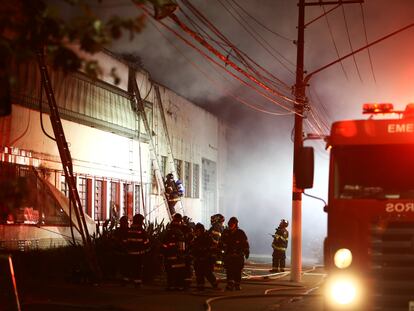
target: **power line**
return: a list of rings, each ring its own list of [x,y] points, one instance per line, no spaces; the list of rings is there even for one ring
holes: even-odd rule
[[[322,6],[322,8],[325,14],[325,19],[328,26],[329,31],[331,39],[333,44],[338,58],[340,58],[340,56],[338,48],[334,39],[333,33],[327,14],[326,16],[326,11],[324,6]],[[342,62],[340,62],[341,67],[344,74],[347,80],[349,80],[346,72]]]
[[[349,30],[349,29],[346,17],[345,10],[344,6],[342,4],[341,9],[342,7],[342,13],[344,20],[347,36],[351,51],[351,52],[355,52],[354,51],[350,35]],[[355,54],[353,54],[352,57],[358,74],[360,81],[363,82],[358,65],[357,64]]]
[[[168,37],[164,35],[155,23],[150,19],[151,23],[155,28],[164,38],[167,42],[175,48],[180,55],[185,58],[187,62],[203,74],[207,79],[211,83],[220,88],[230,97],[241,103],[246,106],[256,111],[267,114],[278,116],[290,115],[292,113],[285,113],[273,112],[249,103],[241,98],[227,91],[219,81],[214,81],[214,79],[208,74],[199,66],[183,53]],[[208,62],[210,65],[212,63]]]
[[[288,111],[293,113],[297,113],[292,109],[279,102],[265,93],[264,92],[243,80],[218,62],[212,58],[181,35],[176,31],[162,21],[158,20],[159,23],[165,27],[188,45],[190,46],[210,61],[217,65],[248,87],[252,89],[275,104]],[[178,19],[176,15],[172,14],[170,17],[181,27],[188,30],[187,26],[180,21]],[[259,81],[258,85],[263,88],[269,91],[274,95],[281,97],[276,91],[269,88]],[[147,8],[141,5],[137,5],[137,7],[141,8],[147,16],[152,16]],[[221,59],[232,66],[237,66],[230,61],[226,61],[224,55],[216,55]],[[196,39],[200,43],[204,41],[197,37],[194,33],[190,31],[191,36]],[[281,98],[290,101],[295,102],[295,101],[284,96]],[[252,80],[254,83],[256,79],[253,78]]]
[[[188,21],[192,24],[194,28],[198,29],[206,35],[208,40],[212,41],[220,47],[224,51],[228,54],[228,58],[232,51],[237,51],[235,56],[238,61],[245,66],[246,69],[249,70],[260,78],[265,80],[272,84],[276,88],[284,87],[286,90],[290,90],[289,86],[288,86],[282,81],[276,77],[264,68],[258,64],[245,53],[230,43],[230,45],[228,42],[224,43],[213,38],[183,10],[180,11]],[[270,78],[263,75],[250,65],[249,61],[270,77]],[[230,48],[230,53],[226,48],[224,47]],[[206,39],[199,33],[198,35]],[[273,80],[269,78],[275,79]]]
[[[181,0],[182,3],[205,25],[222,40],[228,44],[237,55],[239,58],[239,60],[252,70],[257,74],[257,71],[247,64],[240,52],[240,51],[230,40],[226,38],[222,32],[212,23],[198,10],[187,0]],[[289,86],[280,79],[272,75],[272,77],[276,79],[279,82],[289,88]]]
[[[265,90],[289,102],[296,103],[296,101],[286,96],[280,92],[271,88],[267,85],[250,74],[245,71],[227,58],[215,49],[204,40],[201,38],[189,28],[181,21],[180,21],[176,15],[172,14],[171,13],[170,17],[180,28],[192,37],[198,42],[206,48],[217,57],[230,66],[235,70],[240,73],[253,82]]]
[[[253,16],[244,8],[238,3],[236,1],[232,0],[233,3],[238,7],[248,16],[264,29],[278,37],[283,39],[292,43],[294,40],[287,38],[289,37],[284,36],[279,33],[276,32],[265,25],[256,18]]]
[[[361,11],[363,25],[365,37],[366,44],[368,44],[367,27],[366,29],[365,16],[364,11],[362,3],[360,3],[360,7]],[[372,58],[371,55],[370,50],[368,47],[367,49],[370,65],[371,70],[375,84],[377,83],[375,73],[373,66]]]
[[[286,60],[281,53],[273,49],[273,48],[266,40],[255,31],[254,30],[250,30],[246,25],[248,25],[248,21],[247,23],[244,18],[236,11],[235,11],[242,21],[241,21],[234,15],[232,11],[227,8],[221,0],[217,0],[225,9],[242,27],[262,48],[280,64],[291,74],[295,73],[289,68],[275,55],[269,50],[270,49],[263,44],[257,37],[258,37],[262,40],[273,50],[280,56]],[[233,9],[234,11],[234,8],[229,4]]]
[[[223,0],[225,1],[229,4],[235,13],[241,18],[244,23],[240,23],[239,19],[237,21],[241,24],[244,29],[245,27],[244,25],[248,26],[251,30],[253,32],[272,50],[276,53],[286,62],[291,66],[295,66],[295,64],[284,56],[284,55],[273,47],[255,28],[250,25],[249,21],[244,18],[237,10],[235,7],[236,6],[240,8],[240,6],[233,0]],[[290,73],[294,74],[294,72],[288,68],[286,68],[284,64],[282,64]],[[233,2],[235,6],[232,5]],[[218,1],[221,3],[221,1],[219,0]]]

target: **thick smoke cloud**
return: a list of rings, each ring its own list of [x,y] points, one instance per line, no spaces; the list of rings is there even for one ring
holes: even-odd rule
[[[144,66],[151,74],[153,79],[160,82],[223,118],[235,129],[230,136],[230,167],[225,209],[226,218],[236,215],[249,236],[253,253],[271,255],[271,237],[267,234],[272,233],[282,217],[291,220],[292,150],[291,132],[293,125],[293,115],[276,117],[252,111],[229,99],[216,84],[212,84],[187,60],[189,59],[211,76],[223,81],[221,77],[204,59],[162,28],[163,37],[152,24],[148,22],[147,29],[132,42],[126,40],[112,47],[121,52],[132,52],[141,56]],[[363,102],[393,102],[400,110],[407,102],[413,102],[412,83],[414,76],[412,57],[414,28],[384,41],[370,49],[375,81],[367,51],[355,55],[355,61],[358,65],[359,75],[352,56],[342,62],[344,71],[338,63],[316,75],[310,80],[310,84],[320,101],[325,107],[330,118],[327,122],[348,118],[361,118],[360,109]],[[274,74],[290,85],[294,84],[294,66],[288,65],[293,72],[288,71],[257,44],[217,1],[193,0],[193,4],[201,11],[237,46]],[[365,24],[369,43],[412,22],[414,14],[414,2],[410,0],[371,0],[364,3]],[[293,41],[296,37],[297,11],[297,0],[267,0],[249,1],[245,0],[239,2],[254,16],[268,26]],[[303,256],[305,261],[320,262],[323,239],[326,233],[326,215],[323,211],[323,203],[303,196]],[[309,73],[329,63],[337,58],[326,19],[322,18],[307,27],[305,37],[305,67]],[[328,160],[329,156],[322,142],[307,142],[306,145],[314,145],[316,153],[315,186],[308,193],[327,199]],[[366,45],[360,4],[344,5],[348,29],[354,49]],[[340,56],[346,55],[350,50],[342,9],[338,8],[327,17]],[[265,31],[251,21],[252,25],[281,53],[293,64],[296,59],[296,47],[294,43],[279,38]],[[234,93],[241,94],[249,92],[237,82],[221,82]],[[321,7],[306,7],[306,20],[311,20],[324,12]],[[270,109],[274,107],[262,98],[248,94],[253,104],[264,104]],[[138,12],[131,8],[124,8],[125,15],[132,15]],[[172,47],[165,37],[172,41],[186,56]],[[310,97],[311,106],[317,105],[318,100]]]

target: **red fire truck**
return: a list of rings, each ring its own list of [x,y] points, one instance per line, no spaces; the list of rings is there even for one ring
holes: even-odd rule
[[[328,270],[328,277],[325,286],[326,292],[325,306],[327,310],[363,310],[414,311],[414,104],[408,105],[405,111],[398,112],[394,111],[392,104],[364,104],[364,113],[371,115],[366,120],[351,120],[335,122],[332,127],[330,136],[327,141],[327,145],[330,150],[330,163],[328,205],[325,209],[328,219],[327,237],[325,241],[325,265]]]

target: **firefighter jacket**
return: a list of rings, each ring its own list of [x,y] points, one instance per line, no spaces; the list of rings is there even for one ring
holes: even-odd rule
[[[288,245],[288,237],[289,235],[287,229],[285,228],[278,227],[276,230],[275,235],[273,235],[274,238],[272,244],[272,248],[277,251],[286,251],[286,249]]]
[[[209,234],[213,241],[213,251],[216,257],[218,257],[218,258],[222,256],[223,248],[222,240],[223,226],[219,223],[214,223],[210,229],[208,230],[208,234]]]
[[[150,249],[150,242],[148,236],[148,235],[145,230],[141,225],[137,225],[133,224],[129,229],[127,234],[126,245],[126,250],[128,254],[135,255],[141,255],[147,253]]]
[[[129,228],[127,227],[118,227],[114,232],[113,238],[114,246],[113,246],[116,251],[122,252],[126,252],[126,240],[127,242]]]
[[[204,232],[199,236],[195,237],[190,246],[190,252],[193,257],[195,261],[210,261],[212,258],[213,253],[214,243],[211,237],[208,232]]]
[[[166,260],[176,260],[183,257],[185,253],[186,249],[185,236],[182,230],[181,231],[181,226],[176,224],[172,223],[167,229],[162,240],[162,250]]]
[[[188,249],[188,247],[193,240],[194,238],[194,233],[193,228],[186,224],[182,224],[180,227],[180,229],[182,232],[184,236],[184,240],[186,244],[187,248],[186,252]]]
[[[238,228],[231,230],[228,228],[223,231],[222,237],[222,242],[225,256],[232,255],[237,255],[246,256],[247,259],[249,255],[249,245],[247,237],[244,231]]]

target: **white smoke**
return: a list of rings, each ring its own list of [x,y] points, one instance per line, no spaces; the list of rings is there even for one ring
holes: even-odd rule
[[[271,237],[281,218],[291,219],[292,163],[293,145],[290,138],[293,125],[293,116],[273,117],[240,107],[239,103],[228,104],[229,99],[217,85],[213,84],[188,61],[189,59],[235,93],[240,94],[248,91],[237,83],[229,83],[221,78],[204,59],[160,26],[161,30],[186,56],[177,51],[149,22],[146,30],[132,42],[125,40],[113,47],[118,51],[135,53],[141,56],[145,67],[155,80],[224,118],[236,129],[231,138],[230,168],[228,175],[227,199],[224,208],[227,219],[233,215],[239,218],[241,228],[245,229],[251,242],[252,253],[271,254]],[[361,76],[360,80],[353,58],[348,58],[342,62],[347,79],[339,63],[313,76],[310,83],[330,116],[329,122],[345,118],[359,118],[362,102],[394,102],[399,109],[409,102],[414,102],[412,95],[412,82],[414,78],[414,66],[412,60],[413,43],[412,38],[414,29],[410,29],[370,48],[376,84],[366,50],[354,56]],[[297,15],[297,1],[274,1],[258,0],[240,2],[250,13],[269,27],[289,38],[292,42],[278,38],[251,22],[254,27],[279,51],[290,61],[295,63],[296,47],[293,41],[296,37]],[[217,1],[193,0],[192,4],[205,14],[237,47],[244,51],[264,67],[290,85],[294,83],[294,74],[288,72],[272,57],[257,44]],[[414,1],[410,0],[374,0],[364,2],[365,22],[369,43],[411,22],[414,15]],[[337,59],[335,51],[325,17],[305,27],[305,69],[309,73]],[[323,211],[323,203],[303,196],[303,257],[320,262],[323,239],[326,233],[326,215]],[[314,187],[308,193],[327,199],[328,155],[321,143],[306,142],[307,145],[314,145],[316,158]],[[366,44],[361,12],[359,4],[344,5],[349,32],[354,50]],[[327,16],[340,56],[344,56],[351,51],[348,40],[342,10],[338,8]],[[306,7],[306,20],[310,21],[323,13],[321,6]],[[139,11],[132,7],[123,8],[123,16],[136,15]],[[267,101],[256,96],[250,97],[254,104],[263,104],[272,107]],[[294,73],[296,67],[288,65]],[[328,11],[333,6],[325,6]],[[113,14],[112,10],[104,14]],[[313,98],[311,105],[316,104]]]

